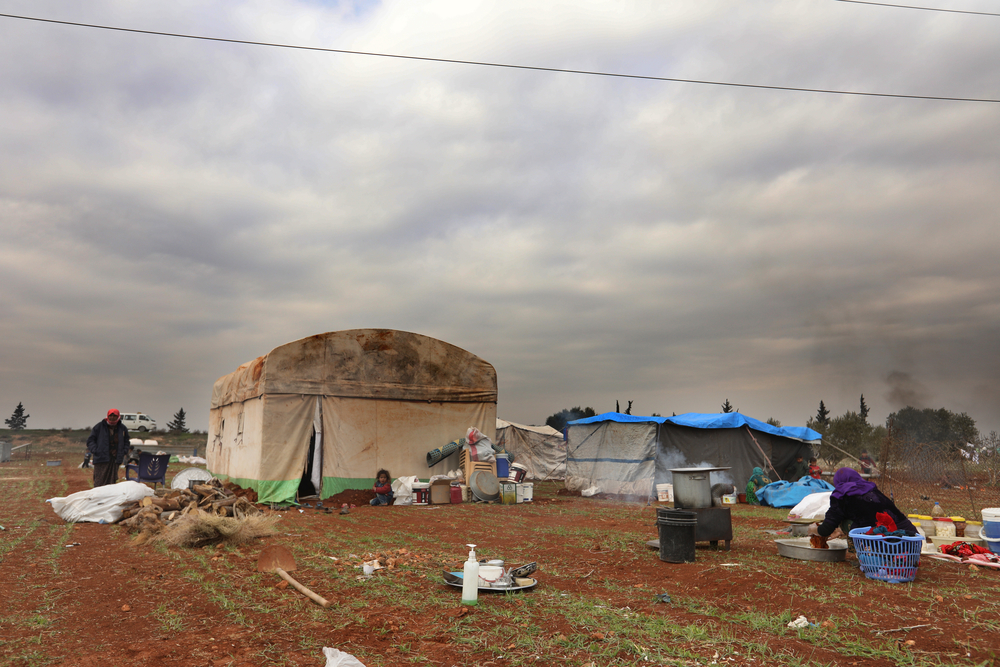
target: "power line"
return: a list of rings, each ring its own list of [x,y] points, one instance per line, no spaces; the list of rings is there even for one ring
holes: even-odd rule
[[[873,5],[887,7],[939,12],[965,14],[988,16],[1000,16],[1000,13],[993,13],[973,11],[926,7],[873,2],[866,0],[836,0],[840,2],[847,2],[851,3]]]
[[[1000,99],[918,95],[825,89],[730,82],[583,70],[442,58],[350,50],[214,37],[91,24],[0,13],[0,17],[79,27],[186,39],[319,52],[431,62],[524,70],[617,78],[769,90],[869,97],[941,101],[987,103],[1000,103]]]

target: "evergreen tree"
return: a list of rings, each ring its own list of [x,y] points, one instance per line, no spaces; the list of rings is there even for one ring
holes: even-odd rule
[[[829,411],[826,407],[823,401],[821,399],[817,413],[816,418],[816,422],[820,425],[824,427],[830,423],[829,416]]]
[[[866,403],[863,394],[861,394],[860,401],[860,408],[859,413],[862,420],[867,421],[867,417],[869,413],[869,408]]]
[[[730,413],[734,411],[733,407],[727,398],[722,406],[722,413]]]
[[[591,407],[582,408],[578,406],[570,409],[565,409],[549,417],[546,421],[547,425],[561,432],[565,427],[567,422],[589,417],[596,416],[596,411]]]
[[[20,401],[13,412],[11,418],[5,420],[5,422],[11,430],[23,430],[26,426],[26,420],[31,416],[26,414],[22,403]]]
[[[167,428],[170,432],[187,433],[188,429],[186,426],[186,415],[184,410],[182,407],[173,417],[173,421],[167,423]]]
[[[766,423],[770,425],[779,428],[783,427],[780,421],[774,418],[767,418]]]

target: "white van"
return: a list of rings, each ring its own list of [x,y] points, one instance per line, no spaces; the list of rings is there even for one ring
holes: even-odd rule
[[[152,418],[145,414],[141,413],[121,413],[121,423],[125,425],[130,431],[142,431],[140,432],[152,431],[156,429],[156,422]]]

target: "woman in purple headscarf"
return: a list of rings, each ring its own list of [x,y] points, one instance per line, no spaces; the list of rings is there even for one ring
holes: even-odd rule
[[[809,534],[830,537],[839,529],[845,534],[853,527],[873,527],[877,525],[876,513],[887,512],[895,523],[897,529],[904,530],[907,535],[913,536],[917,534],[916,528],[888,497],[878,490],[876,484],[861,477],[859,473],[853,469],[844,467],[837,470],[833,479],[834,490],[831,495],[829,508],[822,523],[809,526]]]

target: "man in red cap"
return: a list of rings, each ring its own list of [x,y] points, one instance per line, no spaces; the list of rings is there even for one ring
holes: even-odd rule
[[[93,460],[94,474],[94,487],[117,483],[118,471],[128,451],[130,438],[127,428],[120,421],[120,412],[116,409],[110,409],[106,418],[94,426],[87,442],[87,449]]]

